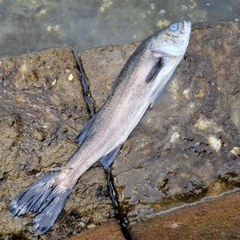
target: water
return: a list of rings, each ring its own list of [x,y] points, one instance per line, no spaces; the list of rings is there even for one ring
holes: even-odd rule
[[[201,22],[207,23],[212,22],[225,22],[239,20],[240,4],[240,0],[183,0],[179,1],[171,0],[154,0],[150,1],[130,0],[121,1],[107,0],[103,0],[99,1],[95,0],[34,0],[0,0],[0,57],[5,56],[15,56],[52,47],[58,47],[69,46],[73,48],[78,52],[95,46],[112,45],[120,45],[126,43],[139,41],[163,27],[171,23],[180,19],[192,20],[192,23]]]

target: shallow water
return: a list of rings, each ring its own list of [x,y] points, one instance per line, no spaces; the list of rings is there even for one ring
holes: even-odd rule
[[[78,52],[95,46],[110,45],[115,45],[139,41],[163,27],[173,22],[184,18],[192,21],[192,23],[202,22],[206,23],[213,22],[218,22],[239,21],[239,17],[240,1],[216,0],[207,1],[197,0],[182,0],[177,2],[173,0],[164,1],[151,0],[153,1],[128,0],[122,1],[100,0],[102,1],[92,0],[87,1],[81,0],[58,0],[54,1],[46,0],[21,0],[17,1],[11,0],[2,0],[0,3],[0,57],[5,56],[15,56],[52,47],[58,47],[69,46],[73,48]]]

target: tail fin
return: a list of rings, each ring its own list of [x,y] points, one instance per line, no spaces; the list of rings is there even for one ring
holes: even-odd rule
[[[54,174],[50,173],[45,176],[33,184],[28,187],[16,196],[12,201],[9,208],[9,212],[13,217],[18,216],[25,214],[29,212],[35,212],[36,214],[33,220],[33,226],[35,230],[41,234],[45,233],[54,223],[62,210],[72,190],[73,189],[64,189],[60,186],[55,184]]]

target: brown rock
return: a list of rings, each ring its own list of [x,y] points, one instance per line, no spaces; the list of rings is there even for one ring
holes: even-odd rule
[[[119,226],[116,222],[110,222],[112,223],[105,224],[98,226],[93,229],[88,230],[80,234],[66,239],[67,240],[123,240],[125,239],[122,234],[121,230]]]
[[[169,212],[143,223],[139,223],[131,227],[132,240],[154,240],[158,239],[165,240],[173,240],[171,239],[186,240],[196,239],[207,240],[240,239],[239,223],[240,221],[240,193],[239,192],[212,199],[207,199],[206,201]]]

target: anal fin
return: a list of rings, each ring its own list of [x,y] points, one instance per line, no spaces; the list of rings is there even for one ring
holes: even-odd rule
[[[116,148],[115,149],[106,155],[102,157],[100,161],[106,171],[108,171],[109,168],[112,163],[116,157],[121,147],[121,146]]]
[[[107,179],[109,191],[110,196],[112,200],[112,201],[116,207],[118,207],[117,194],[112,183],[110,168],[110,166],[116,157],[120,150],[122,146],[120,146],[116,148],[108,154],[102,157],[102,159],[100,161],[103,166],[105,170],[107,175]]]

